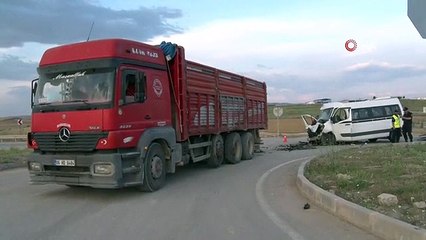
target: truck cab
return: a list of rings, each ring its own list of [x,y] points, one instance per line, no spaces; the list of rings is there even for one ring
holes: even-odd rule
[[[28,136],[28,145],[35,150],[29,160],[29,168],[32,182],[37,183],[49,182],[53,180],[70,184],[115,188],[140,183],[141,175],[139,159],[145,146],[139,146],[141,135],[156,135],[152,133],[156,128],[168,129],[160,131],[170,140],[171,147],[176,141],[171,119],[169,83],[164,56],[160,49],[141,43],[119,39],[112,39],[73,44],[50,49],[42,57],[38,70],[39,79],[32,82],[32,128]],[[125,171],[116,171],[123,167]]]

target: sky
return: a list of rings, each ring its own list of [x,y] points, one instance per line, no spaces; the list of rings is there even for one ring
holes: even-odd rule
[[[125,38],[152,44],[158,44],[165,40],[184,46],[187,59],[266,82],[269,103],[302,103],[321,98],[330,98],[334,101],[389,96],[404,96],[408,98],[426,97],[426,40],[422,38],[408,17],[406,0],[359,0],[355,1],[339,0],[250,0],[209,0],[201,1],[179,0],[72,0],[0,0],[0,117],[31,114],[30,102],[31,80],[37,78],[37,67],[44,50],[63,44],[86,41],[92,24],[93,29],[90,35],[91,40],[107,38]],[[354,52],[346,51],[345,42],[353,38],[358,45]]]

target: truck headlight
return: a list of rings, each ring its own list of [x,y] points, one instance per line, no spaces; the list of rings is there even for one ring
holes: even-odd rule
[[[29,162],[29,170],[34,171],[41,171],[41,164],[37,162]]]
[[[112,175],[114,170],[114,168],[112,164],[106,163],[103,163],[99,164],[95,164],[94,167],[94,174],[108,175]]]

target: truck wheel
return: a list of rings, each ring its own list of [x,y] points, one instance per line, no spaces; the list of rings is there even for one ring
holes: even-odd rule
[[[212,168],[216,168],[220,166],[223,162],[224,158],[224,144],[222,136],[220,134],[218,135],[213,136],[212,142],[212,146],[211,155],[207,162],[208,167]]]
[[[242,151],[241,139],[239,134],[234,132],[226,136],[225,145],[225,159],[226,159],[228,163],[235,164],[239,163],[241,161]]]
[[[241,137],[242,151],[242,160],[249,160],[253,158],[254,152],[254,139],[253,134],[249,132],[244,132],[246,133],[242,133]]]
[[[166,177],[166,170],[165,155],[163,149],[159,143],[152,143],[149,148],[144,161],[144,174],[143,183],[140,190],[147,192],[153,192],[163,187],[165,183]]]

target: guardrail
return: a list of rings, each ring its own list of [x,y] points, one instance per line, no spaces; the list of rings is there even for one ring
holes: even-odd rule
[[[25,135],[0,135],[0,143],[5,142],[26,142],[27,140],[27,136]]]

